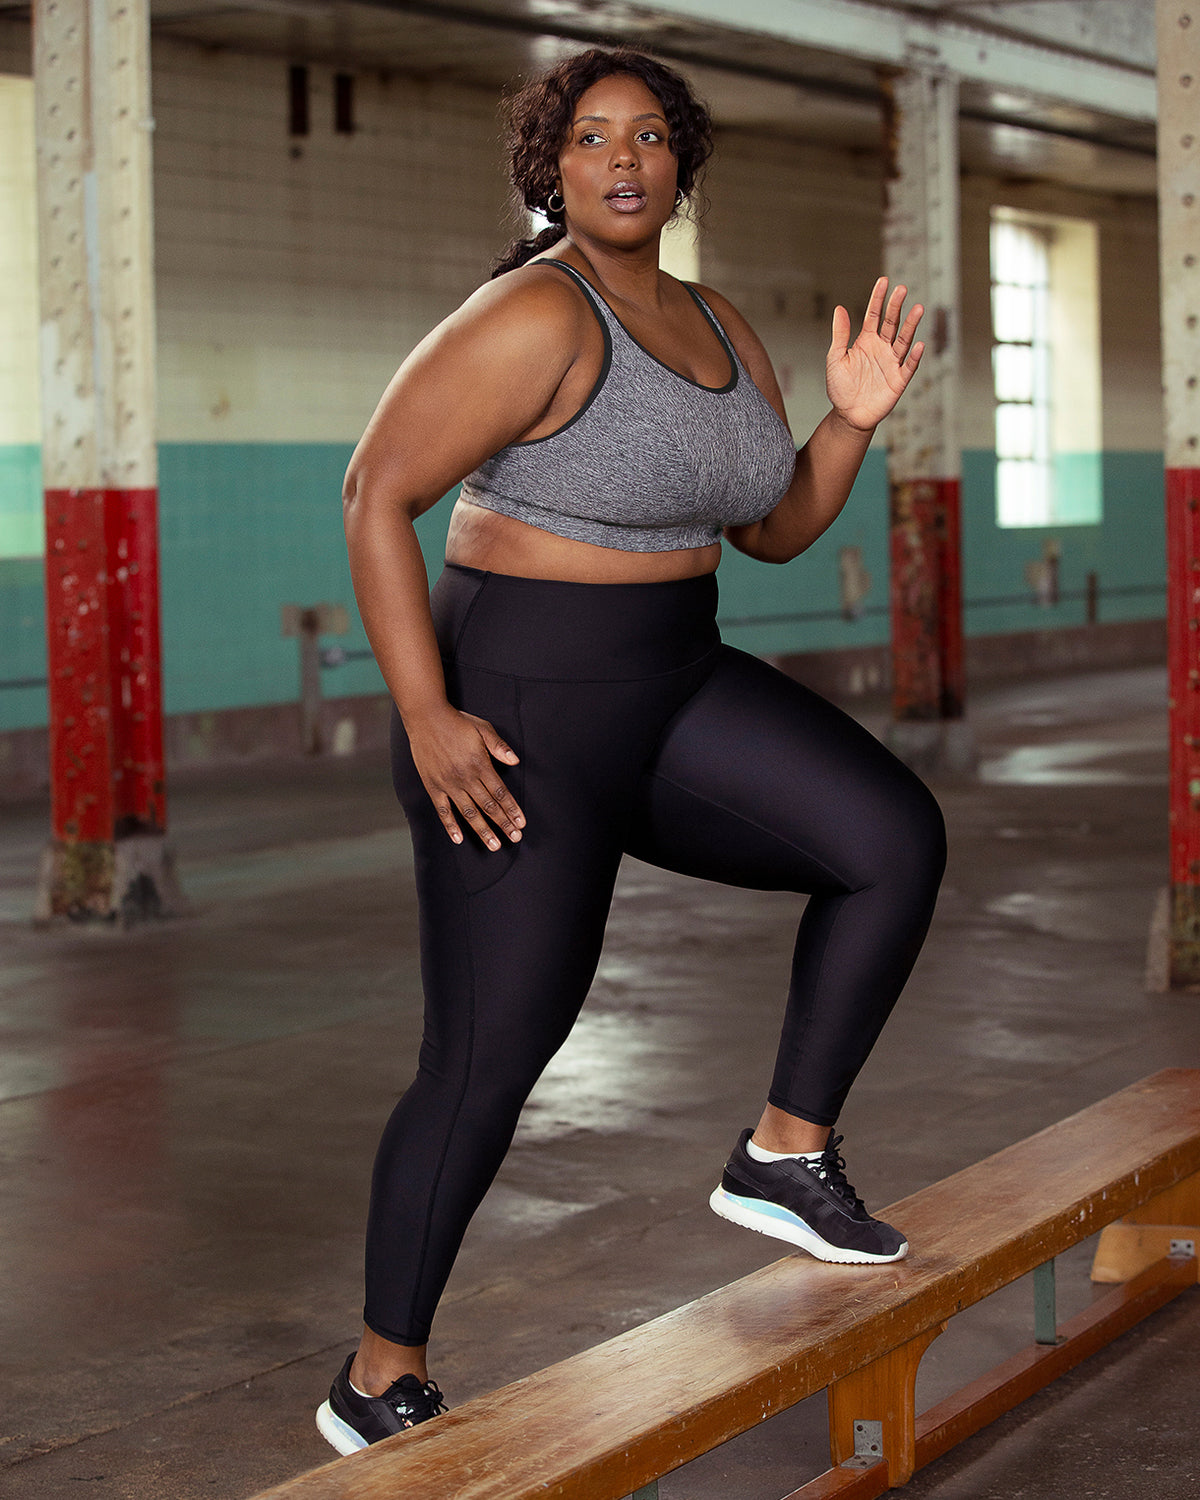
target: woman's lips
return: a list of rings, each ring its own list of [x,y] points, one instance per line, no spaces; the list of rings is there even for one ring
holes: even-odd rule
[[[605,201],[616,211],[622,213],[633,213],[639,211],[645,206],[646,198],[644,190],[634,183],[623,182],[615,185],[605,196]]]

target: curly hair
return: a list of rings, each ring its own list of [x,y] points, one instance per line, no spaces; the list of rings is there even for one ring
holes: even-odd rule
[[[592,48],[571,56],[505,101],[506,144],[510,159],[510,179],[523,206],[551,220],[548,227],[532,238],[515,240],[494,263],[493,278],[519,266],[565,237],[562,211],[552,212],[548,205],[558,179],[558,157],[569,136],[576,105],[581,95],[596,83],[613,75],[631,75],[644,83],[660,102],[668,125],[670,148],[677,162],[677,187],[685,199],[691,194],[712,151],[712,122],[708,111],[680,73],[645,54],[624,46],[613,49]]]

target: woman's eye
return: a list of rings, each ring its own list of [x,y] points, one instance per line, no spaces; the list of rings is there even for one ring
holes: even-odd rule
[[[603,139],[598,132],[590,131],[580,137],[580,144],[589,144]]]
[[[658,131],[648,129],[639,133],[638,139],[645,141],[652,140],[656,141],[662,139]]]

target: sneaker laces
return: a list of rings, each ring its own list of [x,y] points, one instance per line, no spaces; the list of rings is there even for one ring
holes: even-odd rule
[[[447,1411],[443,1396],[435,1381],[430,1380],[423,1385],[414,1377],[403,1377],[404,1389],[389,1395],[389,1402],[405,1427],[410,1428]]]
[[[838,1150],[845,1137],[838,1135],[830,1140],[818,1161],[805,1164],[822,1180],[826,1186],[849,1206],[854,1213],[865,1209],[865,1205],[845,1176],[845,1161]]]

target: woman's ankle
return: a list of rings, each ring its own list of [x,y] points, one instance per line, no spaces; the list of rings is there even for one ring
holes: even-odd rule
[[[407,1346],[385,1339],[366,1327],[349,1374],[350,1383],[362,1393],[372,1396],[380,1396],[404,1374],[413,1374],[424,1384],[428,1379],[426,1346]]]
[[[753,1139],[756,1145],[774,1153],[805,1153],[823,1150],[829,1137],[829,1126],[819,1126],[786,1113],[768,1103],[753,1133]]]

